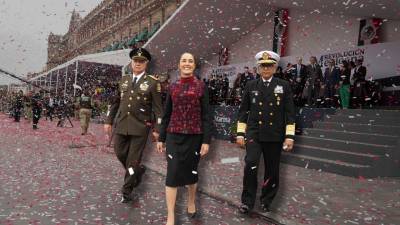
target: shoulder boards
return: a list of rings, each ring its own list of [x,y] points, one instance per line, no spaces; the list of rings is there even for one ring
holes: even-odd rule
[[[153,75],[146,75],[155,80],[160,80],[158,78]]]

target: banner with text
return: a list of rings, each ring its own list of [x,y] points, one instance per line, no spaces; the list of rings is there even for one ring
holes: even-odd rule
[[[367,79],[380,79],[388,77],[396,76],[400,76],[400,42],[388,42],[386,43],[381,43],[368,45],[328,52],[320,53],[314,53],[302,55],[303,61],[304,64],[308,64],[309,57],[313,55],[317,57],[319,64],[323,67],[327,67],[327,59],[333,59],[338,66],[343,60],[354,61],[360,58],[364,60],[363,65],[367,67]],[[296,58],[300,56],[290,56],[286,57],[282,57],[281,60],[280,65],[285,65],[289,62],[293,64],[297,62]]]

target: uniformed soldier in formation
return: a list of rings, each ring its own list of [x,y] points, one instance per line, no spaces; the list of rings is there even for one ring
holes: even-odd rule
[[[274,77],[280,57],[275,52],[269,51],[262,51],[255,56],[261,78],[253,81],[249,81],[245,88],[244,94],[238,115],[237,138],[237,143],[242,147],[246,147],[245,165],[243,183],[243,190],[241,198],[242,204],[239,209],[241,213],[247,214],[254,206],[256,198],[257,188],[258,184],[257,179],[257,172],[261,155],[263,155],[265,164],[264,179],[262,183],[261,208],[264,212],[269,212],[271,203],[277,192],[279,185],[279,167],[281,150],[289,151],[293,148],[295,129],[295,110],[291,88],[289,82]]]
[[[158,139],[158,133],[162,115],[161,92],[161,87],[159,81],[153,76],[146,74],[146,69],[151,57],[150,53],[144,48],[136,48],[129,53],[132,63],[123,69],[123,75],[119,84],[119,94],[114,100],[108,112],[108,116],[104,128],[107,133],[111,133],[111,125],[114,124],[113,130],[114,142],[114,149],[118,159],[123,165],[126,171],[122,191],[122,198],[121,202],[126,203],[132,200],[131,195],[133,188],[139,185],[142,176],[145,171],[145,167],[141,163],[142,154],[145,147],[146,141],[153,124],[155,124],[153,134],[156,140]]]
[[[32,108],[31,104],[32,92],[29,92],[25,97],[25,104],[24,108],[25,118],[30,122],[32,119]]]
[[[20,122],[21,113],[23,108],[23,92],[21,91],[19,91],[14,100],[13,109],[14,121],[16,122]]]
[[[41,117],[42,107],[41,97],[40,93],[37,93],[32,96],[31,101],[32,113],[33,129],[38,129],[38,123]]]
[[[80,98],[79,103],[80,110],[79,111],[79,115],[82,132],[81,134],[83,135],[87,134],[88,129],[92,112],[92,99],[88,90],[85,90]]]

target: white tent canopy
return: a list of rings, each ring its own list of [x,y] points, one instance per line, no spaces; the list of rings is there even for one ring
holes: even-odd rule
[[[124,66],[128,64],[129,62],[129,53],[130,49],[122,49],[124,50],[119,50],[115,51],[98,53],[94,54],[82,55],[78,56],[71,60],[54,68],[35,77],[35,78],[32,79],[35,80],[55,71],[62,69],[79,61],[91,62],[96,63]]]

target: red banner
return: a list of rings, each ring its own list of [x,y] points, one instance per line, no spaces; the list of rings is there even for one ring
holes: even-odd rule
[[[280,9],[275,12],[274,25],[274,32],[273,47],[273,51],[277,53],[281,56],[285,56],[287,46],[288,34],[288,23],[289,13],[288,9]]]

